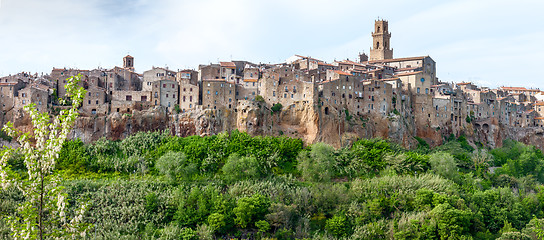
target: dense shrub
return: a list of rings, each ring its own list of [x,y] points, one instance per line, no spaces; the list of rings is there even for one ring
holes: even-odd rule
[[[168,152],[157,160],[155,167],[162,175],[164,175],[173,181],[177,179],[189,180],[198,173],[197,165],[188,161],[186,155],[180,152]]]
[[[83,219],[95,225],[87,235],[92,239],[255,239],[261,238],[290,239],[462,239],[536,239],[544,234],[544,216],[543,155],[538,149],[512,141],[505,141],[502,148],[487,151],[473,149],[466,138],[449,137],[449,142],[434,149],[407,150],[381,139],[358,140],[349,146],[339,149],[320,143],[304,147],[301,140],[283,137],[253,137],[238,130],[213,136],[175,137],[160,133],[140,133],[121,141],[111,141],[103,138],[91,144],[85,144],[78,140],[66,141],[59,158],[58,171],[70,180],[58,180],[68,193],[70,201],[67,211],[73,211],[80,200],[88,201],[91,207]],[[23,200],[22,194],[13,186],[0,191],[0,238],[9,239],[9,228],[5,220]],[[7,160],[11,170],[26,174],[21,159],[16,156]]]
[[[310,151],[304,151],[299,154],[298,161],[298,165],[297,167],[305,181],[329,181],[334,174],[334,148],[330,146],[323,143],[317,143],[312,146]]]

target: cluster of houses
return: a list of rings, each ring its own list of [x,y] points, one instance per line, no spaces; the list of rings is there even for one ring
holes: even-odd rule
[[[237,111],[237,105],[244,101],[261,101],[270,106],[280,103],[284,109],[306,104],[319,108],[322,114],[341,117],[373,115],[411,117],[418,123],[434,128],[450,126],[454,131],[475,120],[494,119],[503,124],[520,127],[544,127],[544,91],[519,87],[501,87],[494,89],[479,87],[469,82],[457,83],[440,82],[436,75],[436,62],[429,56],[402,58],[393,58],[387,21],[377,20],[373,34],[373,43],[369,56],[360,53],[358,61],[343,60],[329,63],[311,57],[296,55],[279,64],[256,64],[245,61],[220,62],[216,64],[200,65],[198,70],[173,70],[166,68],[155,67],[140,74],[134,71],[134,58],[130,56],[123,57],[123,67],[108,69],[80,70],[76,69],[54,68],[49,75],[40,76],[26,73],[0,77],[1,108],[5,116],[16,116],[24,106],[33,103],[43,112],[60,108],[57,98],[65,95],[66,78],[78,74],[82,74],[81,86],[88,90],[80,111],[83,116],[104,116],[115,112],[124,113],[158,107],[162,107],[172,114],[192,111],[196,109],[209,109],[220,112]]]

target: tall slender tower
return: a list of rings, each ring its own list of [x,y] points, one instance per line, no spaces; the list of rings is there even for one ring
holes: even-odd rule
[[[393,49],[390,49],[390,41],[391,35],[388,31],[388,22],[383,20],[375,20],[375,29],[372,34],[373,40],[373,45],[370,50],[370,60],[376,60],[393,59]]]
[[[123,68],[134,71],[134,58],[132,56],[128,55],[123,58]]]

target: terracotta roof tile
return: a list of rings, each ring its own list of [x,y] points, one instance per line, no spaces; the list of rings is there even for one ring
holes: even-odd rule
[[[231,68],[236,68],[236,67],[235,63],[231,62],[220,62],[220,66],[222,67]]]
[[[425,56],[421,56],[419,57],[415,57],[401,58],[391,59],[379,60],[375,60],[367,61],[370,63],[378,63],[395,62],[409,61],[416,60],[422,60],[426,57]]]
[[[401,73],[394,75],[397,76],[404,76],[415,75],[423,72],[421,71],[417,71],[419,72],[413,72]]]
[[[334,70],[332,71],[340,75],[345,75],[350,76],[352,75],[348,73],[340,70]]]

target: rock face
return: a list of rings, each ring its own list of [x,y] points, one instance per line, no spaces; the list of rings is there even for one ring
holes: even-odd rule
[[[69,138],[79,138],[86,143],[91,142],[103,137],[113,140],[118,140],[140,131],[150,131],[167,130],[173,135],[184,137],[194,135],[205,136],[214,135],[224,131],[229,132],[237,129],[255,136],[260,135],[285,136],[303,139],[306,144],[311,144],[317,142],[324,142],[336,147],[346,146],[359,138],[386,138],[407,148],[415,148],[418,143],[414,137],[419,137],[425,140],[432,146],[441,145],[446,136],[464,134],[471,141],[478,142],[491,147],[501,147],[504,139],[511,139],[536,146],[544,151],[544,129],[538,128],[517,128],[501,125],[494,119],[474,122],[466,125],[457,133],[447,127],[432,128],[427,124],[416,124],[409,112],[402,116],[392,113],[388,115],[369,115],[357,116],[333,109],[326,113],[318,106],[303,102],[285,107],[279,112],[273,113],[267,104],[253,101],[239,101],[236,109],[228,110],[215,110],[198,108],[194,110],[178,114],[168,114],[164,109],[159,107],[142,111],[135,110],[130,114],[113,113],[108,116],[94,117],[79,117]],[[32,131],[31,121],[25,115],[19,114],[15,126],[21,131]]]

